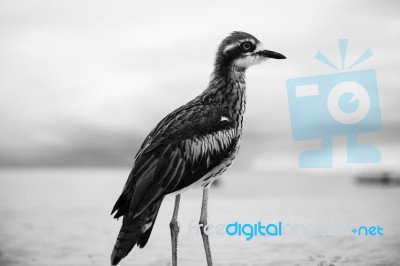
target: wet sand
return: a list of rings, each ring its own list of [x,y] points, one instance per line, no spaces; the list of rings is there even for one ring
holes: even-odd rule
[[[290,174],[279,176],[232,171],[224,176],[220,187],[213,188],[210,194],[209,223],[213,225],[221,224],[226,225],[235,221],[242,223],[276,223],[280,221],[286,225],[286,233],[280,237],[266,236],[256,236],[247,242],[243,236],[230,236],[226,234],[210,233],[214,265],[294,265],[336,266],[347,265],[400,265],[400,188],[356,186],[351,176],[325,177],[314,175],[297,177]],[[30,169],[0,170],[0,265],[109,265],[109,257],[121,223],[111,218],[110,211],[124,184],[129,169]],[[205,258],[200,233],[194,229],[200,214],[201,191],[188,191],[182,197],[179,218],[181,229],[179,240],[179,265],[205,265]],[[164,201],[150,240],[144,249],[134,248],[130,255],[122,261],[119,265],[170,265],[170,234],[168,225],[172,215],[173,197],[167,197]],[[351,233],[352,227],[381,225],[384,236],[357,236]],[[292,230],[297,225],[297,234]]]

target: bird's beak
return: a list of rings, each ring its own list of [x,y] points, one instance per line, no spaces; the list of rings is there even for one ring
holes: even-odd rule
[[[283,55],[279,53],[272,51],[267,50],[263,50],[258,53],[265,57],[277,59],[285,59],[287,58]]]

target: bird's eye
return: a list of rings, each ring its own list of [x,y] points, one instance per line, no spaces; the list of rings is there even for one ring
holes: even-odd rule
[[[250,51],[253,47],[253,44],[250,42],[242,42],[240,46],[242,50],[246,52]]]

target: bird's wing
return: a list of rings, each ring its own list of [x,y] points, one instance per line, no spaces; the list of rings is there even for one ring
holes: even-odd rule
[[[116,211],[115,218],[126,214],[135,217],[141,213],[155,200],[164,195],[173,192],[190,185],[200,179],[212,169],[220,164],[223,159],[227,158],[234,149],[236,142],[236,122],[229,115],[226,110],[213,106],[198,104],[194,104],[189,107],[185,106],[176,110],[159,123],[146,139],[136,157],[134,166],[130,174],[122,194],[114,206],[112,213]]]

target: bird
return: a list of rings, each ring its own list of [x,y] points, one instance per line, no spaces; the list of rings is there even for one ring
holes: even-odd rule
[[[170,224],[172,255],[172,265],[177,266],[178,236],[179,232],[178,213],[181,195],[186,189],[195,187],[202,188],[202,203],[199,224],[208,266],[212,265],[211,251],[208,236],[204,230],[207,224],[208,201],[209,189],[212,182],[224,173],[233,162],[239,150],[242,135],[243,123],[246,101],[246,94],[245,73],[247,68],[265,61],[270,58],[279,59],[285,59],[285,55],[265,49],[262,43],[252,35],[245,32],[235,31],[222,40],[217,50],[213,70],[207,88],[199,95],[192,100],[172,112],[160,121],[145,139],[135,157],[133,166],[123,189],[111,212],[116,219],[123,217],[122,225],[111,255],[111,265],[117,265],[122,258],[126,257],[136,244],[140,249],[146,246],[154,226],[162,202],[166,195],[175,195],[174,209]]]

